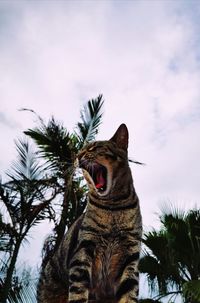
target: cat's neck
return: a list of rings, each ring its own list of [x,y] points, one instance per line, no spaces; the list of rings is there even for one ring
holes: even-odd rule
[[[96,197],[90,195],[89,200],[87,206],[87,210],[85,214],[86,217],[92,218],[93,225],[95,221],[99,230],[100,228],[102,233],[111,233],[115,227],[119,230],[124,230],[134,228],[135,220],[137,218],[140,211],[139,206],[139,201],[134,189],[130,193],[128,197],[119,201],[97,199]],[[102,229],[99,227],[104,226]],[[126,220],[123,219],[126,218]]]
[[[132,184],[130,184],[125,193],[120,193],[113,195],[102,196],[96,195],[90,192],[89,193],[89,199],[88,204],[94,205],[99,208],[107,210],[117,210],[130,209],[134,207],[135,203],[138,199],[134,188]]]

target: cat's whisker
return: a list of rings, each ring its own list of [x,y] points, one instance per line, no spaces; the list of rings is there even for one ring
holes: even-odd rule
[[[142,165],[147,165],[145,163],[137,161],[138,160],[134,160],[130,158],[129,157],[128,161],[135,164]]]

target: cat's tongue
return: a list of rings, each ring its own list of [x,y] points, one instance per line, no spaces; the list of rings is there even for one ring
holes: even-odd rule
[[[95,185],[97,189],[99,189],[103,187],[104,187],[105,183],[105,178],[104,180],[103,174],[101,170],[99,170],[96,177],[97,183]]]

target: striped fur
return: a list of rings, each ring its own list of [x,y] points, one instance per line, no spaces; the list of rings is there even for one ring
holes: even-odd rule
[[[134,188],[130,169],[128,165],[127,149],[128,147],[128,130],[123,123],[118,129],[114,136],[108,141],[99,141],[89,144],[82,150],[78,156],[80,167],[82,167],[84,174],[89,186],[89,197],[86,211],[72,226],[65,236],[58,250],[42,271],[38,289],[38,303],[62,303],[113,302],[123,303],[134,302],[138,302],[138,261],[139,257],[142,228],[139,201]]]

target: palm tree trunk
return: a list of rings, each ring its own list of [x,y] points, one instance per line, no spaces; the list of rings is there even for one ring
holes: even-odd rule
[[[57,250],[60,244],[65,233],[66,227],[66,221],[68,216],[69,198],[69,192],[67,187],[68,183],[68,180],[65,180],[65,188],[64,197],[62,205],[62,209],[61,218],[59,223],[55,230],[56,230],[56,240],[54,248],[54,253]]]
[[[18,239],[15,246],[10,262],[7,272],[6,277],[4,282],[3,287],[0,294],[0,302],[2,303],[6,303],[6,301],[8,297],[9,292],[12,284],[12,280],[13,274],[15,267],[18,255],[22,240],[20,239]]]

